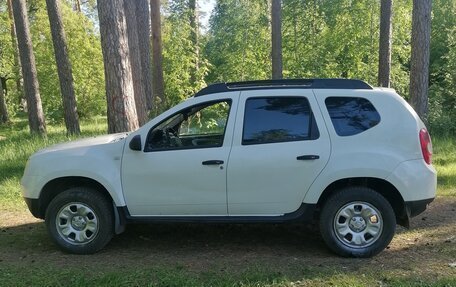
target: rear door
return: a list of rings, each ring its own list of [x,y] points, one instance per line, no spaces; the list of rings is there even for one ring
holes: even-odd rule
[[[278,89],[276,90],[262,90],[242,92],[240,97],[232,148],[227,169],[227,183],[228,209],[229,215],[279,215],[295,211],[299,208],[307,191],[312,183],[325,166],[330,156],[330,142],[327,130],[314,96],[311,89]]]

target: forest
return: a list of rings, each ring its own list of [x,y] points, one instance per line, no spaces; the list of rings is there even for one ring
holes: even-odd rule
[[[456,286],[456,0],[0,0],[0,286],[273,286]],[[131,224],[125,232],[115,237],[106,249],[90,256],[69,254],[59,251],[49,238],[45,222],[32,216],[22,196],[21,180],[29,158],[38,151],[55,144],[108,133],[132,131],[167,109],[192,96],[200,89],[213,83],[281,78],[348,78],[364,80],[372,86],[393,88],[412,105],[431,131],[433,146],[432,164],[438,173],[436,198],[426,211],[410,220],[410,230],[397,226],[396,235],[386,250],[373,258],[355,260],[336,256],[325,248],[315,226],[300,224],[159,224],[153,225]]]
[[[2,87],[1,121],[5,124],[28,113],[36,115],[38,123],[30,127],[32,132],[45,133],[45,123],[67,126],[68,133],[80,133],[78,119],[91,119],[115,114],[108,109],[115,97],[123,97],[123,116],[117,126],[108,118],[109,132],[135,129],[157,114],[189,97],[206,85],[217,82],[269,79],[274,77],[274,55],[280,55],[279,72],[274,78],[354,78],[364,80],[374,86],[390,86],[406,99],[412,102],[413,79],[419,79],[420,75],[412,75],[412,18],[414,6],[429,1],[329,0],[290,0],[274,1],[217,0],[210,15],[201,15],[200,8],[208,0],[140,0],[136,1],[76,0],[2,0],[0,4],[0,72]],[[434,0],[430,14],[430,36],[416,39],[416,49],[427,48],[429,57],[429,73],[418,68],[418,72],[426,74],[424,90],[426,112],[418,112],[428,124],[431,132],[443,135],[454,135],[456,131],[456,25],[456,2],[452,0]],[[30,52],[36,76],[34,80],[24,80],[30,65],[22,65],[21,48],[26,46],[19,37],[21,33],[14,21],[21,13],[29,31]],[[136,106],[133,117],[136,123],[130,123],[128,106]],[[25,8],[16,17],[12,10],[22,2]],[[36,99],[27,104],[27,93],[32,93]],[[125,74],[116,74],[116,66],[126,70]],[[209,18],[208,25],[202,25],[202,16]],[[382,16],[387,23],[382,30]],[[28,87],[27,82],[32,82],[32,91]],[[277,36],[274,44],[274,28]]]

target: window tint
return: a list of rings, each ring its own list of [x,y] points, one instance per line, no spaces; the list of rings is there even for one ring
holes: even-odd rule
[[[380,122],[380,116],[371,102],[364,98],[348,97],[328,97],[325,101],[326,106],[336,132],[340,136],[349,136],[358,134],[375,126]]]
[[[315,121],[308,102],[306,98],[298,97],[271,97],[267,98],[252,98],[247,100],[245,109],[243,137],[242,144],[244,145],[306,140],[315,139],[319,136]]]
[[[206,103],[190,107],[179,112],[168,118],[150,130],[147,138],[145,151],[153,151],[198,148],[219,147],[223,145],[225,129],[230,109],[231,101],[227,100],[224,101]]]

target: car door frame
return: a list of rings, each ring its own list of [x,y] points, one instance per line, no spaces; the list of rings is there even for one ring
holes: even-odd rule
[[[238,91],[232,91],[207,95],[199,97],[194,97],[187,100],[166,111],[152,120],[136,131],[128,135],[124,148],[122,161],[127,153],[131,153],[146,154],[151,152],[145,152],[145,147],[149,131],[165,120],[177,113],[192,106],[206,103],[226,100],[230,100],[231,104],[227,121],[222,147],[231,149],[232,140],[234,131],[237,111],[240,92]],[[131,215],[128,207],[128,203],[126,193],[126,187],[123,179],[125,174],[123,172],[124,164],[123,162],[121,166],[122,190],[122,194],[126,203],[125,212],[128,218],[151,218],[149,219],[167,217],[168,215],[153,214],[141,215]],[[129,144],[132,139],[139,135],[141,138],[141,151],[134,151],[129,148]],[[226,160],[227,162],[219,169],[224,169],[225,179],[226,179],[226,170],[225,166],[228,164],[229,156],[229,151]],[[225,201],[226,209],[227,211],[226,192],[226,180],[224,180],[225,188]],[[190,217],[196,215],[181,215],[184,217]],[[152,151],[155,152],[171,152],[169,151]],[[172,217],[181,216],[178,214],[170,216]],[[181,149],[184,150],[195,150],[193,149]],[[212,216],[220,216],[218,215],[209,215]]]
[[[232,150],[230,154],[230,161],[227,167],[228,171],[227,182],[228,208],[230,216],[283,216],[288,214],[292,214],[299,211],[303,203],[306,194],[316,180],[324,169],[329,161],[331,150],[331,140],[326,126],[325,119],[323,118],[319,104],[312,89],[300,89],[292,88],[286,89],[255,90],[248,90],[242,91],[239,99],[236,123],[240,123],[236,125],[233,137]],[[289,208],[283,208],[281,212],[274,212],[275,207],[275,203],[271,204],[272,208],[265,208],[266,212],[257,212],[255,207],[251,212],[253,213],[240,213],[236,210],[232,212],[232,208],[230,208],[230,199],[231,195],[230,190],[230,169],[234,167],[230,164],[234,164],[232,157],[236,149],[244,147],[252,148],[252,146],[243,146],[242,141],[244,128],[245,108],[246,101],[250,98],[266,98],[268,97],[302,97],[307,99],[320,134],[318,139],[314,140],[320,142],[324,147],[325,151],[319,155],[318,161],[321,161],[321,170],[315,176],[307,188],[303,189],[293,206],[289,206]],[[301,141],[281,142],[265,144],[282,145],[289,143],[294,144],[299,143],[312,142],[305,140]],[[302,161],[303,166],[311,164],[312,160],[308,161]]]

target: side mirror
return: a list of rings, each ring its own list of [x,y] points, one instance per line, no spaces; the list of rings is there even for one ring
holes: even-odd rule
[[[131,150],[140,151],[142,150],[141,140],[141,136],[139,135],[135,135],[131,140],[129,144],[129,147]]]

